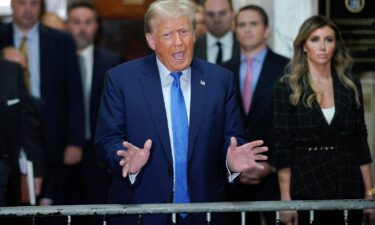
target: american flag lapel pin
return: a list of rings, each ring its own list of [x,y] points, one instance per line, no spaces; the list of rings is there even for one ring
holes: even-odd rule
[[[206,82],[202,80],[200,81],[200,85],[206,86]]]

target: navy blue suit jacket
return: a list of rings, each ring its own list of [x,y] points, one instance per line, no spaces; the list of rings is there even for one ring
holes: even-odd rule
[[[40,78],[41,98],[44,104],[45,118],[43,122],[46,145],[48,149],[47,153],[49,168],[56,167],[56,165],[61,165],[63,149],[68,145],[84,146],[84,122],[83,99],[83,94],[76,50],[74,42],[71,36],[66,33],[39,24],[40,47]],[[13,28],[12,24],[8,24],[0,30],[0,48],[14,45],[13,40]],[[49,176],[56,176],[56,174],[52,174]],[[47,170],[52,173],[52,169]]]
[[[100,153],[112,171],[114,175],[109,195],[109,203],[115,203],[137,204],[142,203],[164,203],[171,202],[173,198],[173,163],[169,137],[167,120],[160,78],[155,54],[120,65],[109,71],[106,79],[98,119],[96,140]],[[236,93],[233,75],[223,68],[198,59],[193,59],[191,66],[191,102],[188,149],[188,189],[192,202],[202,202],[223,201],[225,197],[225,187],[227,180],[225,161],[231,135],[237,137],[239,144],[243,144],[242,127],[236,100]],[[136,178],[136,182],[132,185],[127,178],[122,178],[119,164],[120,158],[116,154],[116,150],[123,149],[122,142],[126,140],[137,146],[142,147],[147,139],[151,139],[153,142],[149,159]],[[166,224],[167,215],[144,215],[144,224]],[[119,221],[128,224],[136,224],[136,217],[128,216]],[[203,217],[198,219],[195,224],[203,223]]]

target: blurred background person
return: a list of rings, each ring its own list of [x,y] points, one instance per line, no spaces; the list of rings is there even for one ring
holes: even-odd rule
[[[275,150],[277,154],[276,162],[282,201],[299,200],[348,199],[374,199],[373,195],[367,192],[373,188],[371,173],[371,157],[367,140],[367,131],[364,119],[364,109],[361,85],[358,79],[353,78],[350,73],[352,62],[337,26],[330,20],[322,16],[312,16],[303,23],[294,42],[294,54],[289,66],[290,73],[276,84],[273,97],[274,103],[274,119],[276,135]],[[335,225],[345,224],[342,211],[315,211],[315,217],[314,224]],[[281,211],[281,221],[286,225],[303,224],[310,224],[308,212]],[[362,211],[350,210],[349,215],[349,224],[361,224],[362,218]],[[363,210],[370,219],[371,223],[375,224],[375,209]]]
[[[207,31],[207,28],[205,24],[204,17],[203,9],[202,5],[198,4],[196,4],[195,21],[194,26],[195,24],[195,35],[197,39],[204,35]]]
[[[80,187],[80,182],[72,185],[83,190],[83,204],[104,204],[107,200],[107,192],[111,180],[111,176],[104,166],[100,166],[97,157],[94,144],[94,137],[98,112],[103,84],[106,71],[120,63],[120,57],[116,54],[94,45],[96,34],[99,26],[98,21],[98,16],[95,8],[91,3],[85,2],[76,2],[69,5],[68,10],[67,29],[72,35],[77,46],[77,51],[81,72],[82,86],[84,99],[85,119],[85,137],[86,143],[83,152],[77,152],[76,158],[81,164],[80,170],[76,170],[76,175],[81,178],[83,187]],[[102,224],[102,217],[87,217],[88,224]]]
[[[23,71],[27,70],[27,63],[25,55],[18,49],[12,46],[10,46],[3,48],[1,51],[2,57],[7,60],[10,61],[20,64]]]
[[[231,60],[223,64],[224,67],[232,71],[235,77],[238,94],[237,100],[245,127],[246,138],[250,141],[255,140],[264,140],[264,145],[272,147],[272,116],[273,111],[271,102],[274,85],[284,73],[284,69],[289,61],[288,59],[273,52],[267,45],[267,41],[271,32],[268,17],[263,8],[255,5],[247,5],[240,9],[235,17],[235,34],[240,46],[241,53],[232,58]],[[269,162],[265,161],[260,163],[264,166],[263,170],[254,169],[243,171],[240,176],[240,182],[238,186],[234,186],[231,190],[230,196],[232,201],[250,201],[273,200],[280,200],[277,177]],[[247,224],[261,224],[259,213],[247,213]],[[268,225],[275,224],[275,212],[268,212],[264,217]],[[272,148],[269,148],[268,155],[272,154]],[[241,216],[237,216],[238,223]]]
[[[195,44],[194,53],[196,57],[206,60],[212,63],[220,64],[231,59],[234,55],[239,55],[239,46],[237,41],[232,30],[232,26],[234,14],[231,0],[206,0],[203,2],[204,16],[204,20],[208,31],[207,31],[205,35],[197,39]]]
[[[38,98],[44,103],[46,111],[45,122],[43,125],[45,136],[47,152],[47,184],[43,186],[43,198],[40,204],[51,204],[53,200],[57,204],[66,204],[75,203],[76,200],[69,191],[69,178],[73,175],[69,171],[71,167],[75,162],[72,156],[75,152],[80,151],[84,143],[84,125],[83,102],[81,82],[75,45],[73,39],[67,33],[46,27],[39,20],[44,1],[40,0],[12,0],[11,2],[13,21],[0,29],[0,48],[8,46],[13,46],[19,49],[25,56],[28,66],[26,71],[29,75],[29,88],[31,96]]]
[[[45,165],[43,143],[39,122],[31,105],[24,80],[24,74],[20,65],[0,58],[0,116],[1,120],[0,127],[0,206],[10,206],[21,205],[30,203],[30,196],[28,192],[26,179],[21,179],[24,175],[19,160],[22,151],[29,160],[33,163],[35,190],[35,195],[38,196],[41,192],[42,181],[45,174]],[[0,219],[1,224],[12,224],[18,220],[9,220],[5,218]],[[21,184],[26,188],[22,190]],[[26,183],[20,181],[24,180]]]

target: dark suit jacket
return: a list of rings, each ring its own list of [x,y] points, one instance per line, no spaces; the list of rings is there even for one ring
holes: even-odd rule
[[[173,163],[166,115],[160,78],[156,61],[155,54],[120,65],[109,71],[106,80],[98,120],[96,140],[100,153],[115,176],[110,189],[109,203],[123,203],[130,204],[171,202],[173,198]],[[191,65],[191,102],[188,149],[188,189],[192,202],[204,202],[221,201],[225,199],[226,169],[225,162],[231,135],[237,137],[240,144],[244,143],[241,137],[242,129],[236,101],[236,93],[232,73],[218,66],[194,58]],[[122,143],[125,139],[137,146],[142,146],[147,139],[153,140],[150,158],[137,176],[136,182],[132,185],[127,178],[122,178],[119,163],[120,158],[116,154],[116,150],[123,149]],[[145,215],[143,224],[166,224],[167,215]],[[123,219],[122,224],[136,224],[136,217],[131,216]],[[204,215],[191,215],[197,217],[194,224],[204,223]]]
[[[12,173],[9,190],[11,198],[11,204],[20,203],[19,166],[18,160],[21,147],[25,150],[28,159],[32,161],[34,166],[34,175],[40,177],[44,176],[44,166],[43,148],[40,124],[31,105],[24,81],[22,69],[19,65],[0,59],[0,116],[1,120],[0,127],[0,158],[9,162],[11,166]]]
[[[46,144],[48,149],[48,160],[50,176],[56,176],[51,168],[61,165],[63,149],[68,145],[84,146],[84,122],[83,99],[83,94],[76,50],[74,42],[70,35],[66,33],[52,29],[41,24],[39,25],[40,47],[40,65],[41,97],[44,102],[46,116],[43,127],[45,135]],[[8,24],[0,29],[0,48],[13,45],[13,29],[12,24]]]
[[[95,131],[98,114],[100,102],[104,81],[105,76],[107,71],[112,68],[121,63],[121,59],[118,55],[103,48],[98,47],[94,49],[94,63],[92,83],[91,87],[90,108],[90,123],[91,133],[93,137],[95,135]]]
[[[240,92],[237,96],[237,101],[240,109],[241,115],[245,125],[245,134],[249,141],[258,140],[265,140],[265,145],[270,147],[269,155],[272,151],[272,115],[273,117],[272,108],[272,98],[273,88],[275,84],[285,72],[283,72],[289,60],[282,56],[275,53],[269,48],[260,73],[260,75],[253,96],[249,112],[246,116],[243,106],[243,102]],[[233,72],[238,90],[240,90],[240,53],[231,60],[221,65]]]
[[[207,60],[207,36],[206,34],[199,38],[198,38],[195,44],[194,49],[194,56],[200,58],[204,60]],[[232,56],[231,58],[233,58],[240,54],[240,49],[239,44],[236,38],[234,36],[233,38]],[[234,35],[234,33],[232,34]]]
[[[110,182],[110,174],[105,170],[103,166],[100,166],[94,146],[94,138],[96,127],[96,125],[102,91],[106,72],[120,63],[120,57],[116,54],[99,47],[94,49],[93,73],[91,89],[90,106],[90,126],[92,137],[86,144],[83,157],[84,173],[84,190],[83,192],[85,204],[104,204],[107,199],[107,192]]]
[[[282,56],[275,53],[270,49],[268,49],[261,69],[260,74],[253,96],[249,113],[246,115],[243,105],[242,96],[240,92],[240,69],[241,59],[240,54],[237,55],[229,61],[223,64],[222,66],[232,71],[234,75],[238,91],[237,100],[240,109],[242,120],[245,126],[245,136],[249,141],[260,140],[264,140],[264,145],[269,147],[268,156],[272,155],[273,136],[272,133],[273,128],[272,119],[273,116],[272,99],[273,88],[276,83],[284,73],[284,70],[289,60]],[[240,183],[237,185],[231,185],[229,190],[231,200],[237,201],[272,200],[278,200],[279,198],[278,182],[276,174],[270,174],[270,176],[264,178],[260,184],[256,185],[244,185]],[[271,156],[269,160],[274,159]]]
[[[275,149],[278,159],[275,165],[279,168],[290,167],[292,172],[291,183],[291,191],[292,197],[300,199],[324,199],[347,198],[363,198],[363,183],[359,165],[370,163],[371,157],[367,140],[367,131],[365,126],[361,87],[359,80],[354,81],[360,93],[361,106],[357,107],[355,103],[354,92],[344,86],[340,83],[336,74],[333,74],[333,81],[335,108],[335,114],[331,124],[328,124],[318,104],[315,100],[311,108],[307,108],[301,103],[295,106],[289,104],[289,97],[292,92],[290,87],[286,80],[276,84],[273,97],[274,103],[274,116],[276,137]],[[311,87],[307,89],[307,94],[312,93]]]

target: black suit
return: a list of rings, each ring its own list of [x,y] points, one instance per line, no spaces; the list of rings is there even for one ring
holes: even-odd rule
[[[62,164],[62,158],[63,150],[67,145],[84,146],[84,118],[82,90],[81,82],[75,46],[74,42],[71,36],[64,32],[49,28],[39,23],[40,53],[40,79],[41,99],[45,108],[45,118],[43,122],[43,126],[47,150],[48,168],[48,173],[50,180],[44,191],[45,196],[54,198],[56,204],[61,204],[66,202],[64,179],[66,172]],[[14,45],[13,40],[13,28],[12,24],[8,24],[0,29],[0,48]]]
[[[196,42],[194,46],[194,56],[200,58],[204,60],[207,60],[207,36],[206,34],[196,40]],[[236,38],[234,37],[233,37],[232,52],[232,59],[238,55],[240,54],[240,49],[239,44]],[[233,35],[234,36],[234,33],[232,33]]]
[[[279,55],[268,49],[262,66],[257,84],[255,88],[249,113],[246,114],[243,106],[242,95],[238,91],[237,100],[240,107],[241,115],[245,125],[246,137],[249,141],[258,140],[264,140],[264,145],[269,147],[268,155],[272,154],[272,100],[273,87],[284,73],[284,70],[289,60],[283,56]],[[258,185],[244,185],[240,184],[231,191],[232,200],[242,201],[247,200],[279,200],[279,193],[277,179],[276,174],[272,174],[261,181],[263,182]],[[223,64],[224,67],[232,71],[235,77],[237,86],[237,90],[240,90],[240,56],[239,54],[231,60]],[[274,224],[274,216],[268,216],[270,221],[266,220],[268,224]],[[248,223],[255,224],[254,219],[250,222]]]
[[[78,173],[82,172],[83,192],[83,204],[104,204],[107,202],[108,196],[107,192],[110,185],[112,175],[107,171],[98,158],[95,150],[94,139],[101,95],[103,87],[105,75],[108,70],[118,65],[121,61],[120,57],[116,54],[109,51],[103,48],[94,48],[93,57],[93,70],[89,108],[90,108],[89,112],[90,128],[91,137],[86,143],[83,154],[82,165],[83,166],[81,171],[77,171]],[[98,224],[102,224],[103,218],[101,217],[90,216],[86,218],[86,223],[91,225]]]
[[[42,140],[40,124],[31,105],[24,82],[22,69],[19,65],[0,59],[0,119],[1,117],[0,129],[0,205],[3,203],[4,197],[2,192],[7,182],[5,170],[9,171],[9,167],[11,170],[11,177],[8,188],[8,205],[20,204],[20,182],[19,165],[18,160],[21,147],[24,149],[29,160],[33,161],[34,169],[34,176],[41,177],[45,174],[44,164]]]
[[[341,84],[336,74],[332,76],[334,93],[335,113],[332,122],[328,124],[317,101],[309,108],[300,103],[295,106],[290,104],[289,97],[292,92],[287,81],[277,83],[273,96],[274,106],[275,136],[276,136],[275,151],[277,158],[275,165],[279,168],[291,167],[291,195],[293,200],[302,200],[311,199],[315,200],[330,199],[344,199],[363,198],[364,186],[360,169],[360,165],[371,163],[371,157],[367,140],[367,132],[364,117],[361,86],[359,80],[354,80],[360,94],[361,106],[357,107],[354,97],[354,92]],[[312,93],[311,87],[306,94]],[[360,222],[360,217],[356,222]]]
[[[100,100],[104,82],[104,78],[107,71],[120,63],[120,57],[117,55],[109,51],[102,48],[95,48],[94,51],[93,70],[93,74],[91,87],[90,108],[90,123],[91,139],[87,141],[83,159],[84,173],[84,204],[104,204],[107,200],[107,190],[109,186],[111,176],[103,167],[99,165],[94,145],[94,137],[100,102]]]

